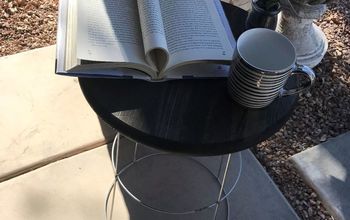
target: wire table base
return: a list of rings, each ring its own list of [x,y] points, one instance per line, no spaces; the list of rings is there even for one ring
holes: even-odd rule
[[[173,154],[163,152],[150,154],[137,158],[137,151],[139,147],[138,143],[135,143],[132,161],[121,168],[118,167],[119,158],[120,140],[121,136],[118,132],[115,137],[113,142],[111,155],[112,161],[113,169],[115,173],[115,179],[112,184],[108,192],[106,199],[105,205],[105,209],[106,219],[112,219],[115,193],[117,183],[125,193],[142,206],[159,213],[167,214],[172,215],[180,215],[193,214],[209,209],[214,209],[213,217],[210,219],[216,220],[218,215],[218,209],[221,202],[226,201],[227,209],[227,219],[231,218],[230,217],[229,206],[229,201],[228,197],[232,192],[235,188],[240,178],[242,170],[242,157],[240,152],[238,153],[239,159],[239,168],[237,177],[232,186],[227,190],[225,190],[225,185],[227,177],[228,171],[229,166],[231,162],[231,158],[232,154],[228,154],[226,161],[224,158],[224,154],[221,158],[221,161],[219,171],[217,175],[205,165],[189,156],[185,156],[181,155],[181,159],[186,159],[196,163],[201,167],[207,171],[216,181],[220,189],[217,196],[216,201],[204,206],[189,210],[183,211],[172,211],[164,209],[151,205],[139,198],[132,192],[128,188],[121,178],[121,175],[126,172],[135,165],[143,161],[153,158],[165,156]],[[108,216],[109,199],[112,194],[112,208]],[[224,172],[222,177],[220,180],[220,174],[223,168]]]

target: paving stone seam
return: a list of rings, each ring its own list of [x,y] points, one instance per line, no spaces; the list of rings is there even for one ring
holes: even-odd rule
[[[83,145],[78,148],[48,157],[46,158],[19,168],[15,170],[5,173],[4,174],[0,176],[0,183],[11,179],[27,173],[32,171],[46,166],[50,164],[79,154],[88,151],[101,147],[109,143],[111,143],[112,139],[111,137],[108,137],[104,140],[98,141],[84,145]]]

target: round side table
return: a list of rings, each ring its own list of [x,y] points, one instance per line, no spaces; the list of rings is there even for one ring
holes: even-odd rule
[[[168,212],[174,214],[183,214],[195,212],[205,209],[215,207],[214,218],[215,220],[219,203],[225,199],[235,186],[225,191],[226,175],[230,164],[231,154],[252,147],[271,136],[280,129],[290,116],[297,102],[296,95],[277,99],[270,105],[262,109],[251,109],[243,107],[231,100],[226,90],[226,78],[194,80],[177,80],[154,83],[138,80],[124,79],[78,78],[83,93],[90,105],[99,116],[119,132],[115,138],[112,159],[116,167],[116,180],[127,193],[141,204],[155,211],[164,212],[168,211],[148,205],[135,196],[121,181],[120,176],[132,166],[155,156],[164,155],[159,154],[133,159],[130,164],[118,169],[119,133],[136,142],[134,154],[136,155],[138,142],[165,152],[171,152],[179,155],[210,156],[230,154],[220,162],[224,175],[216,177],[219,187],[216,201],[200,208],[182,213]],[[247,13],[239,8],[223,3],[225,12],[236,39],[244,29],[244,23]]]

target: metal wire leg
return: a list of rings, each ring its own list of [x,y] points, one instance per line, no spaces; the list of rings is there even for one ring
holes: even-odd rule
[[[234,183],[226,193],[225,187],[227,174],[231,161],[231,154],[228,155],[225,164],[225,156],[221,157],[220,167],[218,175],[210,170],[209,168],[200,162],[189,157],[183,157],[183,159],[187,159],[197,163],[203,168],[211,175],[214,177],[217,182],[220,189],[216,200],[212,203],[205,206],[190,210],[178,212],[174,212],[156,207],[150,205],[135,196],[124,184],[121,178],[121,175],[134,165],[144,160],[149,159],[153,157],[160,157],[170,155],[172,154],[167,153],[153,153],[145,156],[137,157],[138,143],[135,143],[132,161],[121,168],[118,163],[119,161],[120,137],[121,139],[120,133],[117,133],[114,139],[112,149],[111,151],[112,153],[111,157],[112,161],[113,169],[115,173],[115,179],[113,183],[108,192],[107,197],[105,203],[105,207],[106,219],[112,219],[113,215],[113,210],[116,191],[116,186],[119,185],[123,191],[127,193],[131,198],[144,207],[157,212],[166,214],[177,215],[193,214],[206,210],[204,209],[215,208],[214,213],[213,219],[216,220],[218,213],[218,209],[221,202],[225,200],[228,208],[227,219],[229,219],[230,214],[228,197],[235,188],[237,184],[241,174],[242,168],[242,156],[239,152],[239,170],[238,175]],[[112,198],[112,206],[110,213],[108,215],[108,207],[110,207],[108,204]],[[222,179],[220,178],[222,171],[224,171]],[[113,197],[108,199],[111,195]]]
[[[119,155],[120,139],[120,133],[118,132],[115,137],[113,142],[112,149],[112,164],[116,177],[118,174],[118,165]],[[115,151],[116,149],[116,153]]]
[[[134,162],[136,162],[137,158],[137,156],[138,144],[136,141],[134,148],[133,161]]]
[[[109,219],[112,220],[113,218],[113,214],[115,197],[116,185],[116,181],[114,180],[109,192],[108,193],[105,204],[105,210],[106,218],[107,220]],[[115,176],[115,180],[117,178],[118,160],[119,151],[120,139],[120,133],[118,132],[115,137],[112,146],[111,154],[112,161],[112,165]],[[108,219],[108,201],[111,190],[113,190],[112,193],[112,198],[111,211]],[[115,149],[116,149],[117,153],[115,156]],[[117,157],[115,162],[115,157],[116,155]],[[115,147],[116,145],[116,148]]]
[[[107,219],[113,220],[113,210],[115,198],[116,185],[119,175],[121,171],[118,170],[119,155],[120,141],[120,134],[121,133],[117,132],[115,137],[113,141],[111,153],[112,165],[115,176],[115,180],[114,180],[110,190],[109,190],[106,201],[105,207],[106,219]],[[108,202],[109,196],[112,192],[112,198],[111,211],[109,217],[109,219],[107,212],[108,214],[107,208],[108,210]],[[136,141],[134,148],[133,159],[133,163],[135,163],[137,159],[137,156],[138,144]]]
[[[213,219],[214,220],[216,220],[217,214],[221,199],[222,194],[224,189],[227,173],[228,169],[231,159],[231,154],[229,154],[227,159],[224,173],[223,178],[221,182],[221,185],[217,201],[217,205],[216,203]],[[227,207],[228,209],[230,208],[228,207]]]

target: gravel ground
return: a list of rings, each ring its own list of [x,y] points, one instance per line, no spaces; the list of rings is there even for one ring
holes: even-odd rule
[[[0,0],[0,56],[8,55],[32,49],[51,45],[56,43],[56,27],[58,0]]]
[[[329,5],[329,10],[318,23],[325,33],[329,41],[329,49],[324,59],[315,69],[318,76],[315,85],[309,93],[300,95],[299,105],[295,110],[291,118],[281,130],[268,140],[260,144],[258,148],[257,156],[275,182],[302,219],[332,219],[332,217],[327,213],[314,192],[306,185],[287,160],[291,156],[304,150],[327,140],[328,138],[337,136],[350,130],[350,31],[349,27],[350,23],[350,3],[346,0],[341,0]]]
[[[315,68],[318,75],[315,85],[310,92],[300,95],[300,102],[292,117],[281,130],[268,140],[258,146],[256,155],[296,211],[302,219],[333,219],[324,208],[313,190],[306,185],[287,160],[291,156],[313,146],[325,141],[329,138],[336,136],[350,130],[350,41],[350,32],[349,28],[350,18],[350,3],[346,0],[340,0],[335,3],[331,3],[327,12],[318,23],[329,39],[329,49],[322,63]],[[56,23],[58,0],[0,0],[0,57],[32,49],[55,44],[56,36]]]

